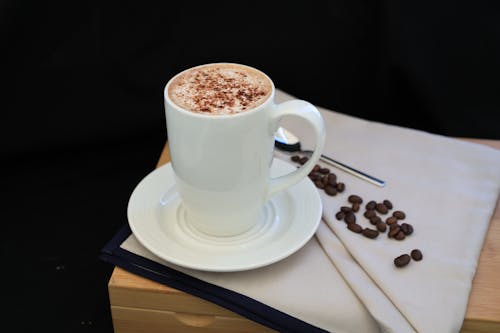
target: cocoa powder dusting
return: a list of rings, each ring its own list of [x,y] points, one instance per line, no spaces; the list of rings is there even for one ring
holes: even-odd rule
[[[233,114],[245,111],[256,107],[264,102],[270,94],[272,87],[270,81],[262,74],[252,69],[241,66],[229,64],[215,64],[193,69],[184,73],[176,78],[169,89],[169,94],[173,101],[180,106],[191,111],[195,112],[211,114]]]

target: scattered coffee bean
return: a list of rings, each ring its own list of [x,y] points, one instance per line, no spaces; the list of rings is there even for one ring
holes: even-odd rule
[[[367,210],[366,212],[365,210],[364,216],[368,219],[372,218],[372,217],[376,216],[376,214],[374,210]]]
[[[320,189],[324,189],[325,188],[325,184],[319,179],[315,181],[315,183],[316,187]]]
[[[356,213],[360,210],[363,199],[358,195],[351,194],[347,199],[351,206],[342,206],[335,216],[339,221],[344,220],[349,230],[356,233],[360,233],[365,237],[372,239],[377,238],[380,233],[385,233],[388,229],[388,237],[401,241],[414,232],[413,226],[408,223],[399,224],[398,221],[406,218],[406,214],[402,211],[398,210],[395,211],[383,221],[377,214],[388,214],[394,207],[391,201],[386,199],[378,203],[371,199],[365,206],[366,209],[363,214],[376,229],[368,228],[364,228],[360,225],[356,223]],[[423,256],[420,250],[414,248],[410,255],[404,254],[394,259],[394,264],[398,267],[405,267],[412,259],[417,261],[422,260]],[[327,188],[330,186],[335,187],[339,193],[339,186],[345,187],[343,183],[335,183],[336,179],[336,174],[329,173],[322,177],[322,182],[328,184]]]
[[[314,182],[319,179],[320,179],[321,176],[317,173],[315,172],[313,172],[309,174],[309,178]]]
[[[352,231],[356,233],[361,233],[363,229],[359,224],[353,223],[349,223],[348,225],[347,223],[347,228]]]
[[[330,172],[331,171],[327,168],[320,168],[319,171],[321,174],[329,174]]]
[[[337,177],[334,173],[330,173],[330,175],[329,173],[327,177],[328,183],[329,184],[335,186],[336,186],[337,182]]]
[[[318,189],[325,190],[326,194],[330,196],[334,196],[339,193],[344,192],[346,187],[344,183],[337,182],[337,175],[328,168],[322,166],[318,164],[316,164],[308,175],[310,179]],[[294,155],[290,157],[292,161],[302,165],[306,163],[309,159],[309,156],[304,156]],[[298,169],[301,166],[297,166]]]
[[[345,216],[344,221],[349,224],[351,223],[355,223],[356,221],[356,217],[353,212],[347,212]]]
[[[394,259],[394,265],[397,267],[403,267],[407,265],[410,261],[411,258],[410,257],[408,254],[403,254]]]
[[[396,225],[395,224],[395,228],[394,226],[393,228],[391,224],[390,230],[388,234],[388,237],[391,238],[396,236],[400,231],[400,227]]]
[[[328,184],[327,184],[324,189],[327,194],[331,196],[335,196],[337,193],[337,192],[336,188]]]
[[[390,211],[393,207],[393,206],[391,202],[392,201],[390,201],[386,199],[386,200],[383,201],[383,203]]]
[[[403,231],[399,231],[396,235],[397,236],[394,236],[395,239],[400,241],[405,239],[406,237],[405,233]]]
[[[392,225],[396,223],[397,223],[398,219],[396,217],[392,216],[388,218],[387,217],[386,222],[387,224]]]
[[[393,212],[393,216],[400,220],[406,219],[405,218],[406,216],[404,212],[398,210]]]
[[[366,204],[365,209],[368,210],[374,210],[376,206],[376,202],[372,200],[373,201],[370,201]]]
[[[352,208],[347,206],[343,206],[339,209],[343,212],[346,213],[352,212]]]
[[[417,260],[415,261],[419,261],[422,260],[423,256],[422,253],[419,249],[415,249],[411,251],[411,255],[412,259]]]
[[[369,219],[369,220],[372,225],[375,225],[383,221],[382,220],[379,216],[375,216]]]
[[[348,201],[351,203],[357,203],[361,204],[363,201],[361,197],[357,195],[351,195],[348,197]]]
[[[379,234],[379,231],[377,230],[372,229],[368,228],[364,228],[366,229],[363,229],[362,234],[366,237],[372,239],[376,238]]]
[[[390,230],[397,228],[400,228],[400,225],[396,223],[394,224],[390,224],[389,226]]]
[[[412,225],[407,223],[402,223],[400,229],[401,227],[401,231],[404,232],[405,235],[409,235],[413,233],[414,230]]]
[[[384,222],[380,221],[380,222],[376,224],[376,226],[377,230],[381,232],[385,232],[387,228],[387,226]]]
[[[388,213],[388,209],[385,205],[381,203],[377,203],[375,208],[377,212],[379,212],[381,214],[386,214]]]

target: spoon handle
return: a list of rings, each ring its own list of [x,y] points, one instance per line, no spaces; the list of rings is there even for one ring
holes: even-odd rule
[[[333,159],[325,155],[321,155],[320,159],[325,162],[337,168],[357,177],[380,187],[384,187],[386,184],[386,182],[356,169],[349,166]],[[303,153],[310,154],[312,151],[302,151]]]

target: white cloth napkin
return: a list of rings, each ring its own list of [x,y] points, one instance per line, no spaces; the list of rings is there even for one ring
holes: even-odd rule
[[[320,108],[327,127],[327,140],[324,153],[387,181],[386,188],[379,188],[335,169],[331,169],[347,187],[343,194],[330,197],[321,192],[324,210],[323,219],[314,238],[303,248],[291,256],[273,265],[250,271],[231,273],[202,272],[178,267],[161,260],[142,247],[132,234],[120,247],[208,282],[243,294],[328,331],[339,332],[455,332],[460,329],[464,317],[472,280],[484,238],[500,189],[500,151],[486,147],[419,131],[362,120]],[[381,234],[375,241],[349,231],[343,222],[337,221],[334,216],[340,206],[345,205],[349,194],[359,194],[365,201],[390,199],[396,208],[407,212],[406,221],[415,227],[414,233],[402,241],[388,239],[386,234]],[[303,148],[313,147],[308,127],[294,117],[283,120],[285,126],[300,136]],[[419,262],[411,262],[407,267],[399,269],[394,266],[393,259],[403,253],[408,253],[415,248],[421,249],[425,258]],[[278,91],[277,100],[282,101],[292,97]],[[370,226],[360,212],[357,217],[360,224]]]

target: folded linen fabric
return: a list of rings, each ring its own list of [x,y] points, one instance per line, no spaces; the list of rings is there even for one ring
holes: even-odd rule
[[[237,292],[324,330],[334,332],[458,332],[463,319],[472,280],[484,237],[500,189],[500,152],[489,148],[419,131],[362,120],[327,110],[321,109],[327,128],[326,154],[386,180],[388,184],[385,188],[379,188],[356,178],[335,170],[340,179],[346,183],[346,192],[333,197],[321,192],[323,207],[323,219],[315,236],[302,249],[280,262],[254,270],[230,273],[203,272],[175,266],[157,257],[144,248],[132,235],[121,244],[121,248],[217,286]],[[348,230],[345,224],[334,219],[339,207],[347,204],[348,194],[358,194],[366,200],[391,200],[396,208],[406,211],[406,220],[414,226],[414,233],[402,241],[387,238],[387,234],[381,234],[375,239],[369,239]],[[313,146],[307,127],[295,118],[283,119],[284,125],[300,136],[304,148]],[[415,248],[422,249],[425,259],[397,269],[391,260],[399,254],[407,253]],[[360,225],[371,226],[362,215],[363,208],[357,217]],[[278,100],[284,100],[292,97],[277,91]],[[286,154],[276,153],[281,158],[288,158]]]
[[[487,147],[433,134],[358,119],[322,110],[327,128],[327,142],[324,153],[360,168],[387,181],[386,188],[379,188],[358,179],[338,173],[347,183],[347,194],[340,197],[330,197],[321,191],[323,206],[323,219],[328,227],[320,226],[316,235],[324,250],[384,331],[389,332],[455,332],[460,329],[464,317],[471,285],[486,232],[497,200],[500,187],[500,151]],[[399,209],[406,213],[406,218],[399,223],[409,222],[414,228],[414,232],[402,241],[387,237],[387,232],[381,234],[375,239],[368,239],[347,229],[345,224],[334,217],[340,206],[349,206],[347,199],[348,194],[357,194],[365,200],[357,216],[358,224],[375,229],[363,215],[365,202],[372,200],[379,202],[388,199],[394,204],[394,210]],[[425,257],[421,262],[411,261],[407,267],[397,269],[392,260],[401,254],[408,254],[414,249],[420,249]],[[291,118],[285,125],[300,136],[304,146],[309,148],[313,144],[302,124]],[[378,214],[385,219],[389,215]]]

